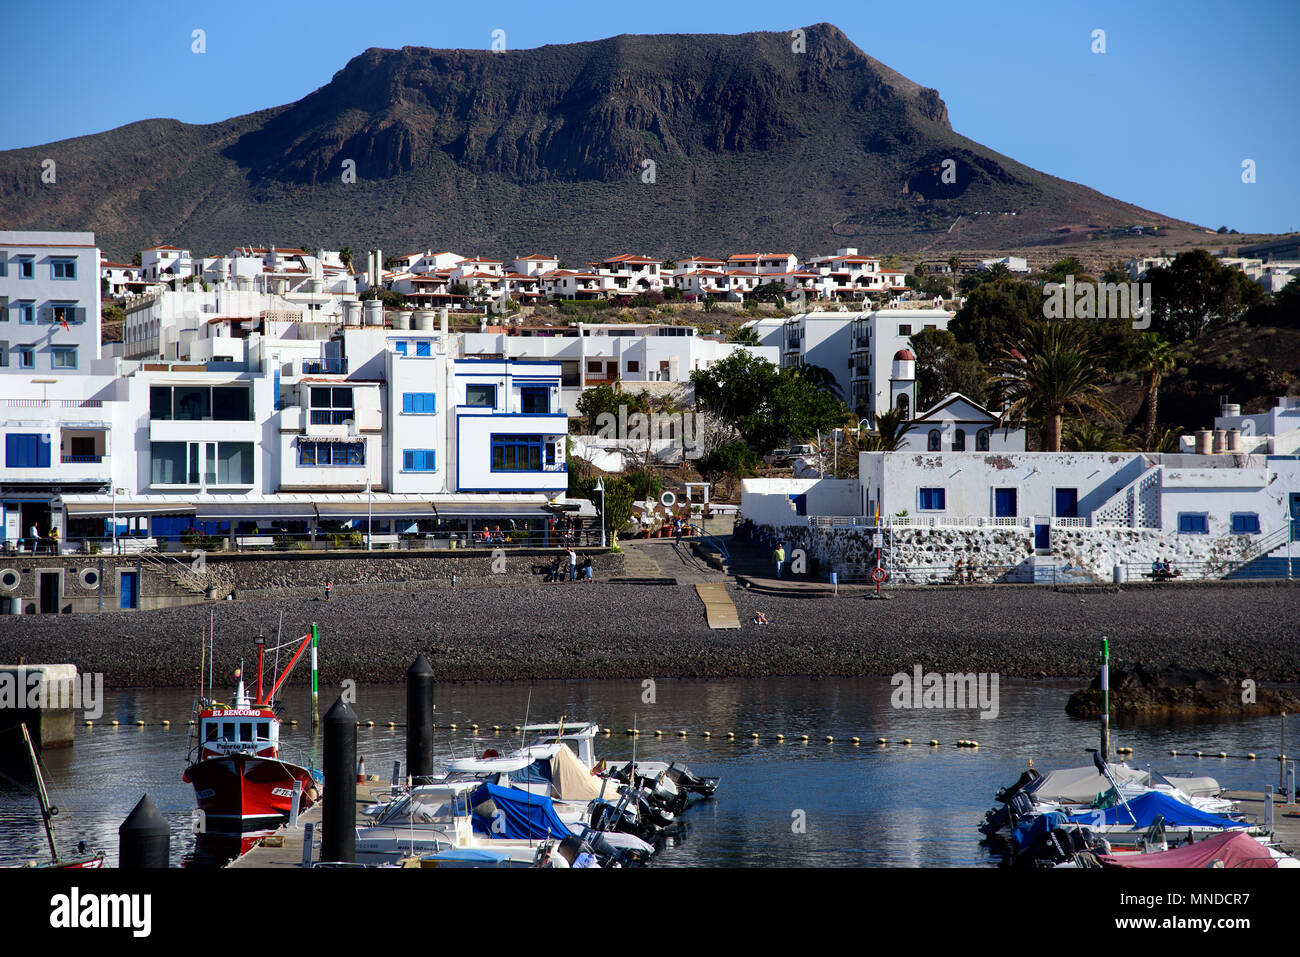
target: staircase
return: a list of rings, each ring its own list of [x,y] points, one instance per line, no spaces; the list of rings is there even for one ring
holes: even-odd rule
[[[1262,538],[1253,550],[1253,555],[1224,576],[1224,580],[1250,580],[1300,578],[1300,557],[1293,555],[1294,521]],[[1280,555],[1272,554],[1282,550]]]
[[[206,594],[208,588],[211,583],[206,575],[196,571],[186,564],[153,548],[143,548],[136,554],[142,566],[147,566],[177,586],[196,594]]]

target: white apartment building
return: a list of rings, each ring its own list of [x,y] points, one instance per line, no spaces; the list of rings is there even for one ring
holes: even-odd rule
[[[92,364],[101,358],[100,250],[96,247],[93,233],[59,232],[20,232],[0,231],[0,373],[22,376],[80,373],[92,371]]]

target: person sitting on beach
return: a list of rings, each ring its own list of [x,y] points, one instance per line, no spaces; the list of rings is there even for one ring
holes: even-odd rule
[[[954,578],[956,583],[959,584],[963,583],[964,571],[963,559],[959,556],[956,561]]]
[[[772,623],[770,619],[760,610],[753,619],[753,623],[757,625],[767,625]]]
[[[582,580],[594,581],[594,567],[590,556],[585,555],[580,568],[580,576]]]

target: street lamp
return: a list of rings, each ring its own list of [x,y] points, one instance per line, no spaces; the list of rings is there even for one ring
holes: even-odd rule
[[[605,487],[603,481],[603,477],[598,477],[595,485],[594,490],[599,492],[601,497],[600,519],[601,539],[601,548],[606,548],[605,509]]]
[[[116,508],[116,498],[118,493],[126,494],[126,489],[119,489],[115,486],[112,486],[112,530],[113,552],[116,556],[118,550],[117,537],[117,532],[118,526]]]
[[[368,497],[367,547],[367,551],[372,551],[372,527],[373,505],[373,495],[371,479],[367,474],[367,481],[366,490]]]

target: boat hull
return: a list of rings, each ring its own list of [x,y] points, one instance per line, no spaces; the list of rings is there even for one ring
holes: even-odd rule
[[[302,783],[299,814],[311,807],[319,797],[319,787],[309,770],[281,760],[240,754],[234,754],[200,761],[186,770],[185,779],[193,785],[199,810],[204,813],[204,830],[223,833],[238,833],[276,827],[288,819],[291,811],[293,785],[296,780]]]

